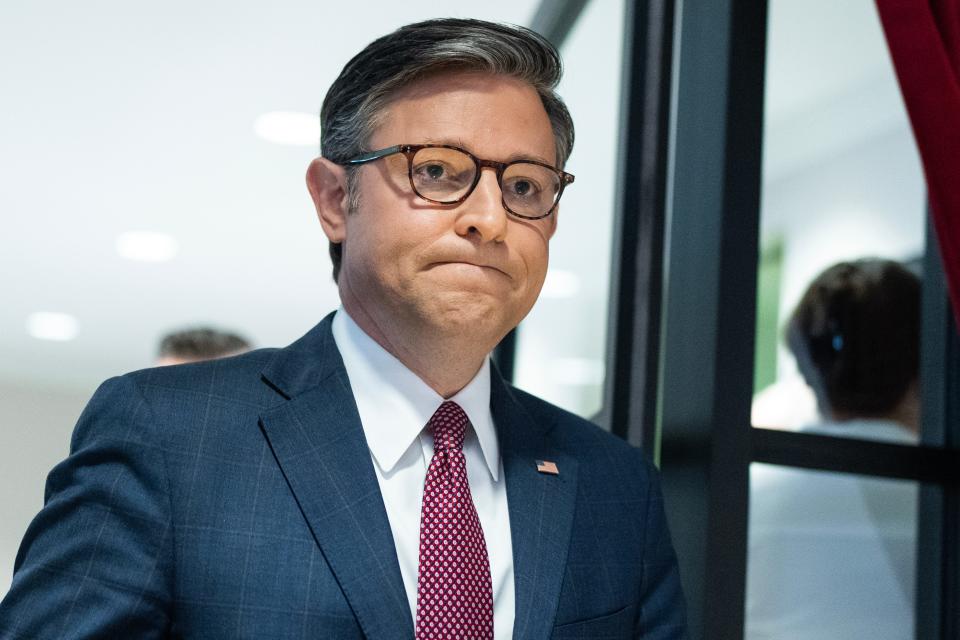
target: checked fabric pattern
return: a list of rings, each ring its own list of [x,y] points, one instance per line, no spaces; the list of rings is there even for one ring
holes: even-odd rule
[[[416,627],[416,640],[461,639],[493,640],[493,594],[488,554],[480,522],[471,496],[462,446],[468,418],[460,406],[447,400],[437,410],[426,425],[434,439],[434,453],[426,475],[421,517]]]

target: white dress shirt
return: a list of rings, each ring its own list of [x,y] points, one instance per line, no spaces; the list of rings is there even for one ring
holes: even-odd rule
[[[333,319],[332,332],[345,366],[373,461],[396,548],[401,574],[412,615],[416,619],[420,518],[426,472],[433,455],[433,441],[424,427],[444,399],[415,374],[366,334],[341,307]],[[470,489],[482,528],[489,556],[493,591],[495,639],[506,640],[512,636],[515,611],[514,577],[511,536],[505,482],[490,406],[490,364],[486,359],[480,370],[467,386],[449,399],[460,405],[470,420],[463,446]]]

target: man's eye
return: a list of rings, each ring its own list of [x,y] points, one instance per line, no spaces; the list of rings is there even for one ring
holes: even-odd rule
[[[513,195],[524,198],[535,197],[540,190],[537,184],[532,180],[524,178],[516,178],[511,180],[508,186]]]
[[[448,172],[449,173],[444,165],[437,163],[430,163],[421,165],[415,169],[416,174],[423,179],[434,181],[437,181],[448,178]]]

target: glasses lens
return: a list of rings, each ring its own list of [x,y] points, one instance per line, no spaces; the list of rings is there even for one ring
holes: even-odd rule
[[[440,202],[452,203],[465,196],[473,184],[476,173],[476,165],[470,156],[454,149],[429,147],[417,151],[412,160],[411,174],[415,190],[421,197]]]
[[[548,213],[556,203],[561,184],[560,179],[555,171],[539,165],[523,162],[518,162],[508,166],[502,177],[502,189],[504,202],[510,210],[519,215],[531,217],[539,217]]]

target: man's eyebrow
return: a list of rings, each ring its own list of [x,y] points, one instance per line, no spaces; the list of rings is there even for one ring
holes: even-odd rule
[[[470,147],[464,143],[463,139],[455,138],[431,138],[427,137],[422,144],[430,144],[454,146],[467,151],[476,155]],[[553,162],[548,159],[535,154],[514,153],[502,161],[507,163],[530,160],[542,163],[550,166],[554,166]]]
[[[505,162],[526,161],[536,161],[550,166],[554,166],[554,163],[546,158],[535,154],[512,154]]]
[[[456,138],[432,138],[428,137],[424,139],[423,144],[440,145],[445,145],[454,146],[469,151],[469,149],[462,139]]]

